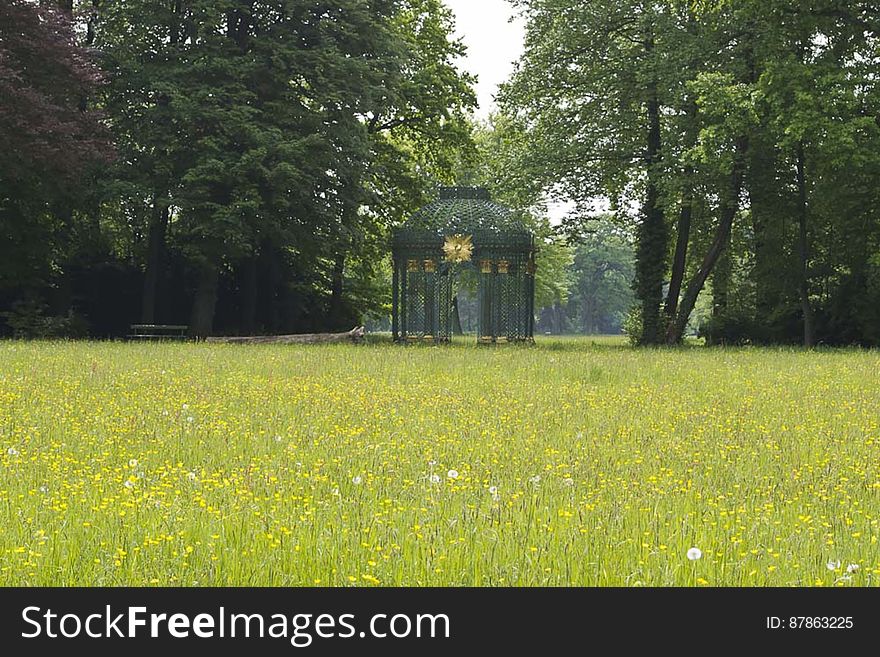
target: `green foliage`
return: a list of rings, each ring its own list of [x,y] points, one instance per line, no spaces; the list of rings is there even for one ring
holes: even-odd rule
[[[81,338],[88,335],[88,326],[84,318],[70,310],[65,316],[53,316],[48,314],[48,306],[34,297],[28,297],[13,303],[11,309],[0,314],[5,320],[15,338],[36,338],[43,339],[64,337],[69,338]]]
[[[531,198],[558,196],[575,201],[577,208],[564,226],[577,236],[589,208],[605,201],[614,210],[617,221],[636,234],[635,289],[643,315],[641,343],[657,338],[659,282],[674,278],[673,263],[684,263],[680,298],[666,299],[665,306],[676,310],[668,340],[678,341],[677,329],[701,324],[725,342],[823,342],[877,344],[872,311],[878,304],[870,260],[880,249],[880,206],[876,178],[880,169],[880,87],[880,20],[868,7],[843,3],[797,3],[786,0],[735,2],[575,2],[571,0],[518,0],[527,24],[526,51],[502,96],[502,115],[495,124],[514,126],[518,144],[512,167],[523,180]],[[711,321],[694,320],[697,304],[706,304],[703,287],[714,281]]]
[[[471,78],[455,66],[464,46],[452,37],[453,16],[440,0],[339,0],[330,4],[291,0],[171,0],[161,3],[145,0],[75,1],[83,41],[99,53],[107,84],[95,98],[112,130],[119,158],[82,186],[89,205],[91,253],[109,265],[125,264],[131,274],[127,295],[144,298],[142,314],[180,323],[189,313],[197,334],[212,332],[215,315],[221,331],[310,330],[353,321],[387,302],[380,265],[390,229],[418,207],[439,181],[449,181],[457,160],[471,148],[467,111],[476,104]],[[5,280],[10,279],[9,303],[24,293],[15,283],[25,271],[37,287],[71,278],[70,267],[53,250],[57,210],[45,202],[21,202],[15,215],[0,210],[0,225],[23,257],[4,261],[11,271],[0,270],[0,304]],[[37,176],[19,187],[38,200],[45,185]],[[64,214],[70,214],[71,202],[60,198]],[[77,74],[78,59],[68,67]]]

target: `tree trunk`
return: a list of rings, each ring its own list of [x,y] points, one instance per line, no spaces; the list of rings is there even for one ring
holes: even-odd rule
[[[692,197],[689,189],[683,197],[676,228],[677,237],[670,282],[665,305],[665,314],[670,320],[675,317],[685,273],[693,207]],[[692,169],[688,167],[685,175],[689,178],[692,174]]]
[[[329,313],[330,325],[333,328],[339,328],[343,318],[343,303],[345,263],[346,257],[344,252],[340,252],[335,255],[331,278],[331,292]]]
[[[212,331],[216,304],[219,273],[217,265],[206,261],[199,267],[197,286],[193,305],[190,329],[192,335],[196,337],[207,337]]]
[[[166,203],[159,203],[158,199],[154,197],[150,223],[148,230],[148,246],[142,294],[141,322],[145,324],[155,323],[155,314],[158,283],[164,260],[165,240],[169,215],[169,209]]]
[[[463,333],[458,302],[458,295],[453,296],[452,309],[452,325],[453,335],[463,335]]]
[[[722,208],[719,222],[713,242],[705,255],[698,271],[690,282],[682,299],[675,321],[671,323],[667,331],[666,342],[671,345],[678,344],[682,338],[697,299],[714,267],[729,241],[732,225],[739,208],[739,196],[741,191],[743,178],[743,157],[747,151],[748,143],[746,137],[737,140],[736,153],[730,179],[729,197]]]
[[[803,142],[799,142],[797,149],[797,157],[796,168],[798,195],[798,222],[799,228],[798,245],[799,267],[799,288],[803,317],[803,338],[805,347],[813,347],[815,343],[814,317],[809,295],[809,287],[810,283],[808,270],[809,248],[807,225],[808,221],[808,206],[805,173],[805,155]]]
[[[241,288],[241,334],[246,335],[253,335],[255,331],[258,294],[258,254],[253,254],[241,264],[241,278],[240,282]]]
[[[754,266],[752,272],[755,294],[756,326],[765,326],[767,319],[779,302],[779,285],[776,267],[781,259],[779,218],[773,210],[780,207],[776,183],[777,177],[777,163],[773,144],[768,140],[760,137],[751,141],[750,146],[747,184],[754,239]]]
[[[646,195],[643,220],[639,226],[636,259],[636,293],[641,303],[642,317],[642,331],[639,342],[644,345],[659,343],[662,338],[660,310],[663,299],[663,283],[666,267],[667,233],[663,209],[661,203],[659,186],[661,147],[660,105],[655,81],[648,89],[647,116],[648,126],[646,164],[647,170]],[[653,37],[649,37],[645,46],[646,54],[650,60],[654,47]]]
[[[712,288],[713,296],[712,313],[713,317],[718,318],[726,316],[729,304],[729,295],[730,281],[732,270],[732,264],[730,258],[730,236],[728,233],[726,242],[723,246],[712,275]]]
[[[670,280],[664,311],[667,321],[672,321],[676,314],[685,274],[693,210],[693,188],[694,168],[689,165],[684,167],[683,176],[684,180],[681,203],[676,228],[677,235]],[[695,102],[689,102],[687,110],[686,147],[691,147],[696,143],[697,135],[697,115],[698,109]]]
[[[234,337],[207,337],[205,342],[240,344],[305,344],[351,342],[357,343],[363,340],[366,330],[361,326],[346,332],[336,333],[303,334],[270,336]]]

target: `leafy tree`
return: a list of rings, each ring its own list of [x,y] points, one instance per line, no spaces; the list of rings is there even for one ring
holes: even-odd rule
[[[77,44],[69,16],[50,4],[18,0],[9,0],[0,4],[0,235],[0,294],[11,299],[21,295],[38,295],[41,288],[57,283],[81,220],[72,211],[86,205],[88,200],[81,187],[92,169],[110,158],[112,153],[98,113],[85,101],[101,81],[101,74],[86,51]],[[27,303],[43,308],[43,302],[33,299]]]

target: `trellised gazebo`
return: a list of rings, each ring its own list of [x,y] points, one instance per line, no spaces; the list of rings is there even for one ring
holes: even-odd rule
[[[452,334],[453,301],[457,290],[458,274],[462,268],[473,268],[477,274],[478,324],[477,340],[481,343],[534,341],[535,237],[513,211],[492,201],[487,189],[474,187],[441,187],[439,199],[418,210],[404,225],[393,232],[392,245],[393,267],[393,337],[396,342],[429,341],[437,343],[448,342]]]

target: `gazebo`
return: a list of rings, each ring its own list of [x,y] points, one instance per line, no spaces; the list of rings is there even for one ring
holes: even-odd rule
[[[458,273],[464,268],[472,268],[477,274],[478,326],[477,337],[478,343],[517,342],[532,342],[534,333],[535,237],[513,211],[492,201],[487,189],[475,187],[441,187],[439,198],[421,209],[392,234],[393,274],[393,339],[400,343],[427,341],[437,343],[449,342],[452,334],[452,308],[457,288]]]

